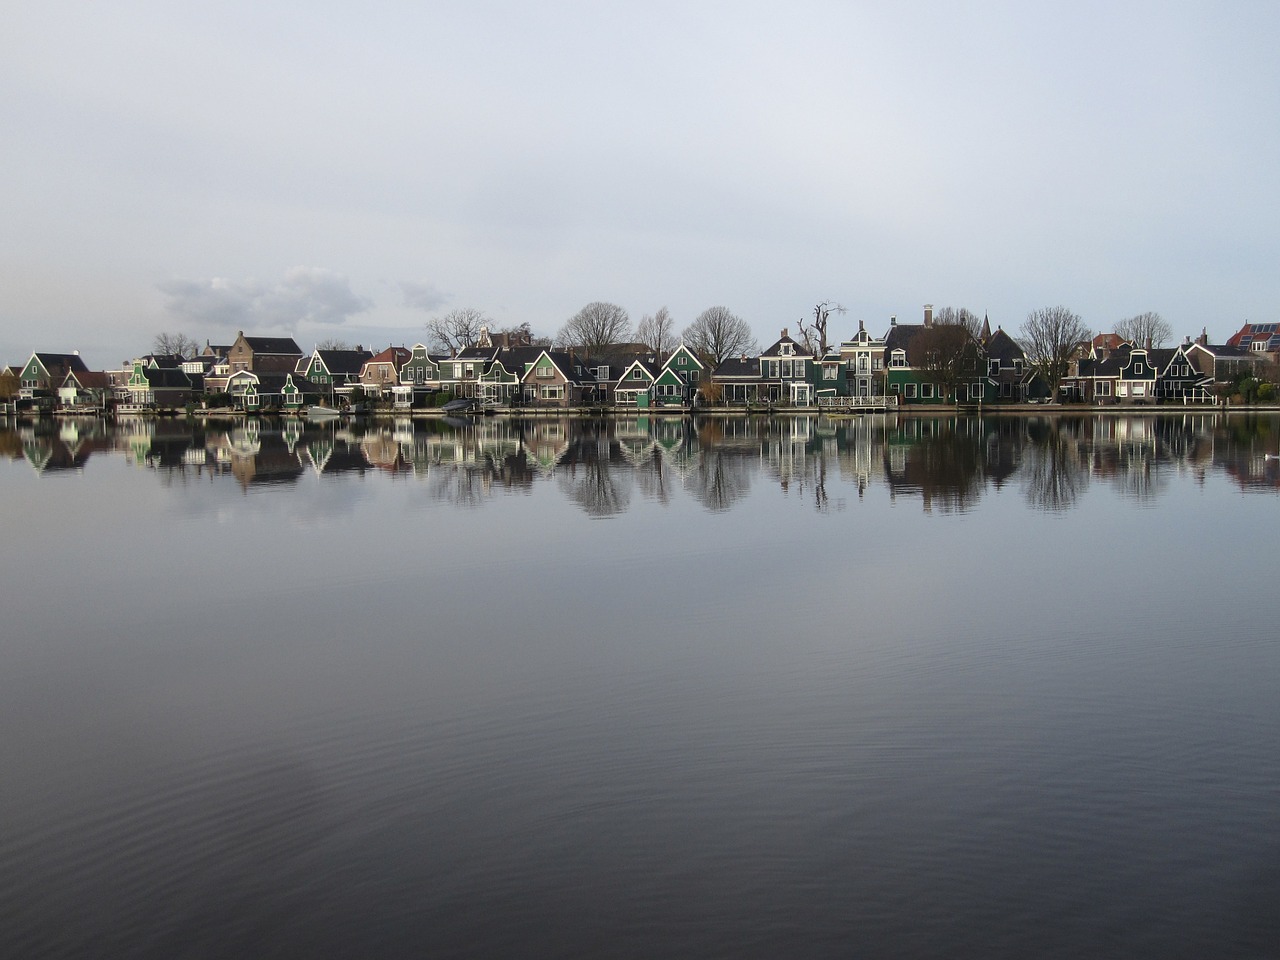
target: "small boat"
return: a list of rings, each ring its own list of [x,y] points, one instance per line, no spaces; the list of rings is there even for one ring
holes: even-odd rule
[[[336,408],[319,405],[312,405],[307,409],[307,414],[310,419],[332,419],[340,416],[340,412]]]

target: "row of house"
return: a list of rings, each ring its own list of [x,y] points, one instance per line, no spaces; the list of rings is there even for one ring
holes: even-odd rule
[[[301,411],[316,403],[336,403],[358,397],[378,399],[399,412],[432,405],[444,397],[472,398],[479,406],[563,408],[597,406],[626,409],[688,408],[697,405],[821,407],[864,404],[891,408],[903,404],[997,404],[1056,400],[1095,403],[1207,402],[1214,399],[1216,386],[1257,370],[1280,354],[1280,324],[1247,324],[1226,344],[1210,345],[1205,334],[1172,348],[1141,347],[1107,333],[1081,345],[1056,397],[1013,337],[985,321],[977,334],[951,324],[935,324],[931,307],[926,305],[921,323],[900,323],[893,317],[884,336],[873,336],[861,322],[854,337],[816,352],[783,330],[776,341],[755,356],[728,357],[715,364],[683,344],[661,358],[639,343],[590,355],[539,346],[482,328],[477,343],[446,355],[431,353],[425,345],[390,347],[377,354],[363,349],[316,349],[305,355],[292,338],[238,336],[231,345],[207,345],[197,357],[144,355],[108,372],[89,371],[78,354],[33,353],[25,366],[4,371],[18,401],[45,408],[72,410],[115,406],[119,409],[176,408],[213,396],[245,410]]]

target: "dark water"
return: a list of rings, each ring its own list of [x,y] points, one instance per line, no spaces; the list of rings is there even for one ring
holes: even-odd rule
[[[86,424],[0,429],[4,604],[0,638],[0,956],[590,957],[1270,957],[1280,955],[1280,654],[1275,579],[1280,513],[1280,418],[1198,417],[681,421],[406,423],[348,430],[266,421],[203,428],[168,422],[109,433]]]

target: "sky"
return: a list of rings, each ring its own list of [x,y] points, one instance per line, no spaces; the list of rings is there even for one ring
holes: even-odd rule
[[[33,350],[80,351],[95,369],[147,352],[160,331],[227,344],[238,334],[294,337],[304,351],[329,338],[380,348],[425,340],[428,320],[459,306],[484,310],[498,329],[523,323],[548,336],[591,300],[622,304],[634,322],[666,305],[680,330],[711,305],[729,306],[766,346],[825,300],[847,308],[830,322],[831,340],[921,317],[923,305],[966,307],[1015,333],[1032,309],[1066,304],[1097,332],[1141,311],[1159,311],[1179,339],[1205,330],[1219,343],[1247,321],[1280,321],[1280,175],[1280,5],[1273,3],[757,3],[415,2],[71,2],[8,3],[0,20],[0,363],[23,363]]]

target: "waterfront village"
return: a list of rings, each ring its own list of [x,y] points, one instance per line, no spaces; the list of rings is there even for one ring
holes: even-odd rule
[[[1211,344],[1203,333],[1172,347],[1130,342],[1111,332],[1076,342],[1056,365],[1030,360],[1016,338],[985,320],[978,329],[937,322],[928,304],[919,323],[889,321],[887,331],[873,335],[862,322],[850,338],[832,346],[795,338],[784,328],[775,342],[757,354],[715,358],[681,343],[661,354],[640,342],[593,350],[535,345],[528,336],[480,329],[474,341],[448,353],[432,352],[423,343],[381,350],[317,348],[307,355],[292,338],[239,334],[231,344],[207,344],[193,356],[145,354],[109,370],[90,370],[78,353],[34,351],[25,363],[0,370],[0,401],[6,414],[19,416],[238,413],[327,416],[361,413],[402,415],[494,412],[549,413],[629,411],[683,413],[695,410],[846,413],[946,406],[989,409],[1046,403],[1103,406],[1270,403],[1280,348],[1280,323],[1247,323],[1223,344]]]

